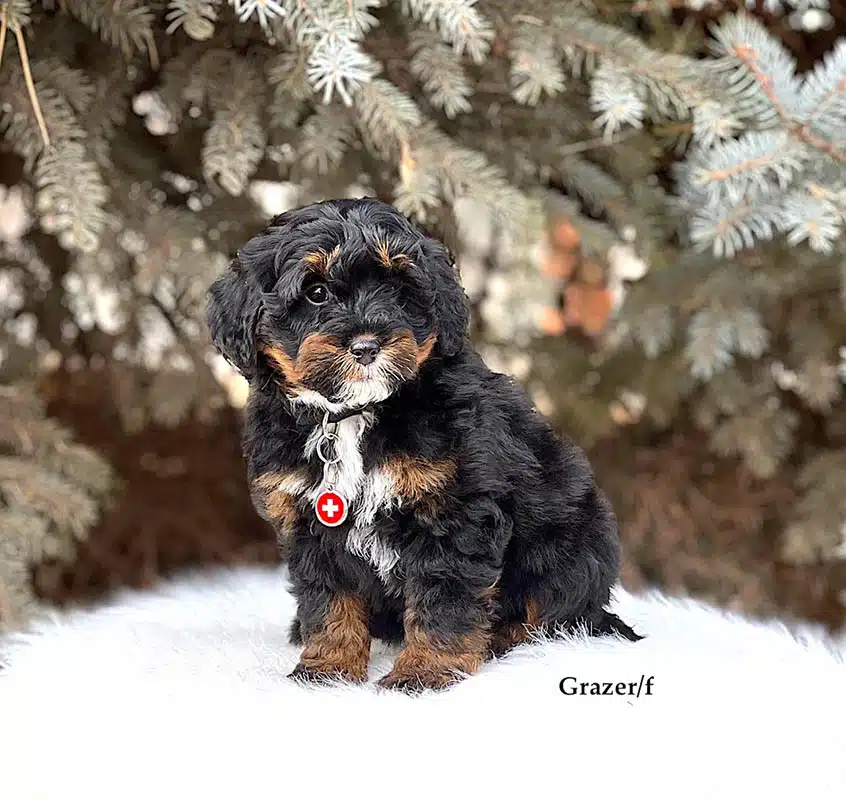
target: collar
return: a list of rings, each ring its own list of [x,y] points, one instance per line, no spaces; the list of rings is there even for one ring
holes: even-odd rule
[[[356,407],[344,410],[345,411],[334,413],[329,412],[326,417],[328,423],[336,424],[348,418],[366,413],[375,409],[376,405],[375,402],[364,406]]]
[[[352,407],[339,412],[328,412],[317,406],[291,403],[291,411],[297,419],[312,421],[322,421],[329,424],[336,424],[346,419],[374,411],[378,404],[374,403],[367,404],[363,406]]]

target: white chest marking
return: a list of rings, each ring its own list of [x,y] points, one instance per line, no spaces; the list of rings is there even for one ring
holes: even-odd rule
[[[397,503],[392,477],[380,469],[365,473],[361,451],[361,438],[372,422],[372,415],[367,414],[349,417],[337,424],[336,456],[341,460],[329,470],[333,488],[355,506],[354,525],[347,535],[346,549],[351,553],[371,563],[382,580],[387,579],[400,558],[398,552],[384,543],[378,536],[373,527],[377,514]],[[307,440],[304,455],[310,459],[314,454],[321,435],[321,426],[317,425]],[[306,495],[313,504],[322,492],[328,489],[329,481],[324,479],[307,491]]]
[[[364,479],[364,472],[360,444],[362,436],[372,420],[372,415],[356,415],[345,419],[338,423],[335,432],[335,458],[339,460],[329,468],[329,476],[335,490],[352,502],[358,495]],[[314,456],[322,433],[322,426],[317,424],[306,442],[304,456],[309,459]],[[328,489],[329,481],[324,479],[308,493],[310,499],[313,503],[319,494]]]

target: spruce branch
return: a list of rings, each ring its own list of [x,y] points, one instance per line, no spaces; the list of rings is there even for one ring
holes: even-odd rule
[[[596,215],[606,212],[613,214],[613,208],[623,206],[627,201],[625,192],[620,183],[601,167],[577,155],[568,155],[561,158],[558,177],[570,195],[578,197],[591,214]]]
[[[691,374],[696,378],[707,381],[711,379],[718,373],[728,368],[733,362],[734,333],[731,322],[725,315],[709,309],[696,312],[687,327],[687,341],[685,352],[690,365]]]
[[[788,231],[788,242],[795,246],[806,240],[813,250],[822,253],[833,253],[835,243],[842,234],[846,213],[846,206],[841,198],[839,207],[824,194],[815,191],[814,184],[791,192],[785,198],[783,209],[784,217],[784,226]]]
[[[384,5],[385,0],[284,0],[285,11],[287,24],[296,31],[299,39],[318,39],[332,29],[354,39],[358,39],[378,25],[379,19],[369,10]]]
[[[723,456],[741,455],[754,475],[762,479],[772,478],[794,446],[794,433],[799,421],[796,413],[779,405],[777,397],[770,395],[764,402],[753,408],[749,408],[719,423],[712,435],[711,444],[713,450]]]
[[[204,137],[202,155],[205,177],[210,182],[217,182],[224,190],[233,195],[239,195],[243,193],[249,180],[263,156],[266,142],[264,128],[257,113],[251,110],[242,110],[235,114],[220,112],[215,115],[211,124]]]
[[[691,109],[708,102],[721,105],[722,96],[710,74],[710,66],[682,56],[657,52],[648,47],[637,37],[611,25],[602,23],[580,12],[568,8],[568,3],[554,18],[551,28],[575,74],[592,73],[603,61],[615,65],[633,81],[640,91],[646,92],[660,113],[682,116]],[[546,24],[545,20],[534,20],[539,27]]]
[[[377,78],[360,86],[356,91],[354,109],[364,141],[376,153],[397,158],[408,145],[409,140],[422,123],[422,116],[415,102],[406,94],[386,80]]]
[[[10,29],[14,32],[22,29],[31,23],[31,4],[30,0],[4,0],[0,11],[0,64],[2,64],[3,53],[7,30]]]
[[[654,360],[667,351],[673,343],[675,324],[671,310],[662,305],[651,305],[635,316],[629,324],[629,334],[642,348],[648,359]]]
[[[770,35],[756,19],[740,13],[728,18],[714,29],[716,51],[723,56],[722,68],[728,67],[734,71],[733,80],[737,87],[748,86],[751,80],[766,100],[780,123],[791,136],[829,156],[842,164],[846,164],[846,150],[813,130],[813,111],[808,119],[797,119],[802,109],[799,99],[804,88],[812,93],[815,102],[824,104],[828,98],[834,104],[838,95],[846,92],[846,78],[841,77],[841,72],[846,73],[846,47],[841,46],[833,52],[819,69],[821,74],[807,79],[803,85],[795,75],[795,64],[782,45]]]
[[[796,373],[795,385],[791,388],[802,400],[809,409],[822,414],[830,414],[833,410],[843,394],[843,382],[837,371],[837,366],[818,354],[805,361]]]
[[[36,95],[35,81],[24,56],[21,70],[11,69],[5,113],[0,111],[0,127],[32,172],[37,191],[37,208],[45,229],[57,233],[65,246],[84,251],[95,248],[106,218],[103,209],[106,197],[106,189],[98,167],[83,144],[86,134],[79,122],[77,111],[85,113],[93,100],[93,88],[77,72],[50,58],[37,63],[39,100],[33,106],[29,99]],[[53,133],[53,139],[44,140],[48,127]],[[32,125],[31,116],[36,116],[36,124]]]
[[[362,36],[377,26],[379,21],[377,17],[370,10],[385,5],[386,0],[332,0],[331,9],[350,24],[356,36]]]
[[[0,541],[0,632],[17,629],[23,626],[29,618],[39,612],[40,606],[31,583],[30,574],[32,564],[42,560],[49,538],[49,525],[45,518],[17,509],[9,510],[0,507],[0,529],[3,533]]]
[[[503,230],[516,235],[529,229],[526,221],[532,212],[532,205],[526,196],[510,183],[504,170],[489,160],[484,153],[467,147],[459,146],[431,123],[425,123],[412,142],[410,152],[419,151],[436,175],[440,188],[439,193],[448,203],[453,204],[461,198],[473,198],[484,205],[494,216],[497,223],[502,226]]]
[[[223,47],[211,46],[207,48],[191,48],[169,60],[162,71],[162,78],[156,95],[176,124],[180,123],[186,109],[190,107],[199,108],[211,102],[211,96],[217,86],[226,86],[231,79],[230,68],[235,57],[230,51]]]
[[[717,258],[732,257],[742,250],[753,247],[758,241],[771,239],[778,233],[783,233],[787,228],[783,203],[784,197],[777,195],[766,200],[759,198],[753,203],[741,202],[736,207],[724,208],[716,204],[706,205],[698,210],[690,222],[689,231],[692,242],[701,249],[711,246],[713,253]]]
[[[792,409],[784,406],[772,377],[766,370],[750,377],[738,367],[723,370],[706,384],[703,399],[697,410],[695,419],[698,425],[710,432],[710,448],[723,457],[740,456],[755,476],[764,479],[772,477],[780,468],[794,446],[795,431],[799,422],[799,415]]]
[[[399,169],[399,180],[394,188],[393,197],[394,205],[403,213],[422,222],[428,222],[431,214],[441,203],[439,182],[432,153],[424,148],[412,149],[407,140],[402,142]]]
[[[296,42],[308,51],[306,74],[314,92],[321,94],[323,103],[328,105],[337,94],[345,105],[352,105],[352,95],[358,87],[372,79],[379,72],[379,67],[370,55],[362,49],[359,39],[378,22],[369,12],[369,8],[379,4],[368,0],[287,0],[283,9],[287,26],[293,31]]]
[[[611,139],[624,124],[638,129],[642,127],[647,105],[639,94],[638,86],[631,75],[626,69],[609,61],[604,61],[595,72],[591,85],[591,108],[597,114],[596,124],[603,129],[606,138]]]
[[[526,105],[534,106],[545,96],[552,97],[560,93],[565,85],[565,78],[560,65],[560,57],[556,50],[554,37],[545,30],[525,22],[520,22],[513,36],[510,48],[512,95],[517,102]]]
[[[218,15],[220,0],[170,0],[166,20],[168,24],[166,31],[169,35],[181,28],[193,39],[197,41],[205,41],[213,36]]]
[[[74,442],[70,433],[45,415],[43,401],[30,385],[18,383],[10,386],[0,386],[0,592],[4,606],[0,611],[0,629],[22,624],[38,607],[30,578],[32,567],[46,558],[56,558],[65,561],[73,557],[77,543],[97,520],[115,485],[115,476],[109,465],[93,451]]]
[[[632,129],[618,134],[610,139],[605,135],[575,142],[569,142],[559,147],[556,152],[561,157],[565,157],[603,148],[613,147],[640,134],[637,129]]]
[[[322,103],[329,104],[336,93],[347,107],[352,105],[352,94],[356,88],[371,80],[377,71],[376,65],[371,57],[363,51],[359,45],[349,37],[331,32],[324,35],[313,47],[310,54],[307,75],[315,92],[322,93]]]
[[[20,457],[34,460],[67,479],[78,483],[93,494],[107,493],[115,478],[106,462],[93,451],[74,442],[69,432],[54,420],[44,416],[43,403],[26,387],[16,385],[11,387],[4,387],[0,393],[0,405],[5,413],[0,425],[0,449],[11,452]]]
[[[458,55],[467,52],[474,62],[481,63],[488,54],[495,30],[476,8],[477,0],[403,0],[403,11],[413,19],[427,25],[438,33],[444,41],[452,45]]]
[[[827,452],[823,451],[807,462],[799,476],[799,484],[804,493],[796,508],[794,518],[786,530],[783,542],[783,553],[786,559],[793,563],[814,563],[822,557],[828,559],[841,557],[846,549],[846,496],[842,490],[842,476],[846,463],[842,451]]]
[[[734,139],[718,143],[706,151],[693,149],[687,159],[688,180],[707,195],[707,202],[715,204],[727,203],[733,206],[745,200],[752,201],[757,197],[769,193],[772,185],[784,191],[800,171],[806,158],[805,148],[787,135],[784,131],[749,131]]]
[[[701,148],[710,148],[722,141],[730,138],[742,129],[743,125],[739,118],[727,111],[725,107],[714,101],[706,101],[693,109],[693,127],[691,131],[694,140]]]
[[[281,53],[269,62],[267,69],[268,80],[270,84],[285,96],[296,101],[303,101],[309,99],[312,95],[307,75],[308,54],[304,49],[297,47],[291,51]]]
[[[42,87],[48,87],[61,97],[65,98],[74,112],[78,117],[85,114],[90,109],[96,94],[96,90],[89,77],[83,70],[72,68],[55,58],[48,57],[37,60],[35,72],[37,84]]]
[[[265,30],[269,29],[271,21],[279,17],[285,17],[287,13],[287,9],[275,0],[229,0],[229,4],[233,7],[239,21],[244,22],[251,18],[255,15],[261,25]]]
[[[409,45],[412,55],[409,66],[413,74],[422,82],[422,86],[433,106],[442,110],[450,120],[461,114],[470,112],[472,107],[468,99],[473,91],[459,56],[432,33],[426,30],[418,30],[412,32],[409,38]]]
[[[835,135],[839,134],[840,140],[846,138],[846,41],[840,39],[834,46],[813,69],[806,74],[802,88],[801,96],[803,109],[802,120],[811,129],[822,129],[831,133],[828,137],[836,141]]]
[[[153,291],[145,296],[145,300],[158,312],[173,335],[175,340],[179,343],[192,363],[193,367],[190,379],[206,385],[214,382],[210,380],[209,369],[205,360],[203,350],[196,341],[195,337],[190,336],[179,322],[175,313],[175,309],[171,308]],[[189,391],[188,396],[189,402],[193,399]]]
[[[146,52],[154,69],[158,69],[158,59],[153,32],[155,17],[152,8],[143,0],[124,0],[118,3],[105,4],[100,0],[63,0],[62,7],[101,37],[103,41],[112,46],[120,49],[128,60],[135,52]]]
[[[209,87],[209,102],[213,114],[212,123],[204,137],[202,156],[205,178],[211,182],[217,181],[224,190],[234,195],[239,195],[245,190],[247,182],[264,156],[266,141],[266,135],[261,116],[261,107],[264,101],[263,85],[259,74],[255,67],[244,59],[233,57],[229,59],[225,77]]]
[[[767,351],[770,341],[770,333],[765,327],[759,313],[754,308],[740,308],[731,317],[734,350],[739,354],[751,358],[758,359]]]
[[[322,106],[302,126],[301,138],[298,150],[298,160],[306,170],[323,175],[338,167],[354,138],[355,132],[349,117],[333,107]]]
[[[35,170],[35,182],[38,189],[37,204],[45,230],[57,234],[63,247],[90,253],[96,248],[106,220],[104,207],[108,192],[97,165],[90,159],[82,143],[74,140],[63,140],[39,157]]]

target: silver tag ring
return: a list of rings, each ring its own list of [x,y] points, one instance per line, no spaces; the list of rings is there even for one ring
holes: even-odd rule
[[[323,451],[324,443],[338,441],[339,437],[333,433],[324,433],[318,442],[316,449],[317,456],[325,465],[333,465],[338,463],[341,461],[341,457],[334,448],[333,459],[328,459]]]

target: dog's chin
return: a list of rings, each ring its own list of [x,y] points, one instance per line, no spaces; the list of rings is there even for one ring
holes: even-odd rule
[[[383,376],[365,374],[361,377],[344,381],[341,387],[330,398],[310,388],[298,388],[292,396],[292,400],[296,403],[317,408],[334,413],[340,413],[352,409],[372,405],[386,400],[397,388],[391,380]]]

